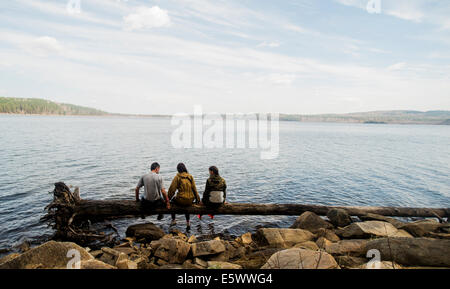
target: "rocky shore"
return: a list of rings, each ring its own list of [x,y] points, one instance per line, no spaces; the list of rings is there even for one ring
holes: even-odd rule
[[[69,242],[50,241],[33,248],[23,248],[21,253],[13,253],[0,259],[0,269],[61,269],[70,268],[93,269],[320,269],[361,269],[380,268],[385,269],[450,268],[450,224],[432,219],[426,219],[409,223],[402,222],[396,219],[373,214],[369,214],[355,221],[343,210],[333,208],[324,219],[311,212],[306,212],[299,216],[290,228],[260,228],[254,233],[247,233],[235,238],[220,237],[210,238],[192,235],[188,236],[174,229],[167,233],[152,223],[139,224],[128,227],[125,238],[117,245],[94,250]]]

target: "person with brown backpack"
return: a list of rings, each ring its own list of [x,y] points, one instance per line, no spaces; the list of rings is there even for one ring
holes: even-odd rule
[[[168,191],[168,196],[174,204],[181,206],[191,206],[195,202],[200,204],[200,199],[195,183],[194,179],[191,174],[189,174],[186,167],[182,162],[177,165],[177,174],[172,181]],[[185,213],[187,229],[190,230],[190,215]],[[176,218],[175,214],[172,214],[172,219],[171,226],[176,225]]]

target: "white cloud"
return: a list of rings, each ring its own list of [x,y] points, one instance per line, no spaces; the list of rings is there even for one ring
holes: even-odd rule
[[[392,65],[387,68],[390,71],[396,71],[404,69],[406,67],[406,63],[404,62],[399,62],[401,63],[397,63]]]
[[[150,28],[167,27],[171,25],[171,20],[169,16],[167,11],[162,9],[157,6],[150,7],[152,8],[144,7],[139,7],[136,12],[128,15],[123,18],[124,20],[125,28],[129,30],[134,30]]]
[[[24,43],[23,42],[21,46],[23,50],[31,54],[42,57],[46,57],[54,54],[58,54],[62,52],[63,46],[55,38],[47,36],[43,36]]]
[[[450,13],[450,6],[448,1],[413,0],[379,0],[381,4],[381,13],[395,17],[403,20],[412,21],[417,23],[424,22],[428,22],[438,26],[443,30],[450,29],[450,24],[448,16]],[[334,0],[343,5],[355,7],[365,10],[367,9],[368,0]]]
[[[260,47],[266,47],[275,48],[280,46],[280,43],[278,42],[271,42],[265,41],[261,43],[257,46]]]

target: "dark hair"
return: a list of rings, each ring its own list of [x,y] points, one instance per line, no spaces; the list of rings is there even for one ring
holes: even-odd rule
[[[179,173],[183,173],[184,172],[188,173],[188,171],[185,165],[183,164],[185,163],[179,163],[177,166],[177,170]]]
[[[152,171],[160,167],[159,163],[155,162],[153,163],[152,163],[151,167],[151,171]]]
[[[209,171],[212,171],[215,175],[219,175],[219,171],[217,167],[215,166],[211,166],[210,168],[209,166]]]

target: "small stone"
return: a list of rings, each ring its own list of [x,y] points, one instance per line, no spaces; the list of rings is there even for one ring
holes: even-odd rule
[[[333,243],[324,237],[320,237],[316,242],[317,246],[322,249],[325,249],[326,247],[331,245]]]
[[[224,252],[225,250],[225,246],[223,242],[218,240],[209,240],[211,241],[198,242],[191,245],[193,257],[208,255],[212,255]]]
[[[198,265],[202,267],[206,268],[208,265],[207,261],[205,261],[197,257],[195,259],[194,257],[193,264],[194,264]]]
[[[119,269],[137,269],[138,267],[136,262],[126,259],[124,260],[122,260],[116,264],[116,267]]]
[[[94,259],[92,260],[81,261],[80,265],[80,269],[117,269],[116,267]]]
[[[332,242],[336,242],[340,241],[340,238],[331,230],[323,228],[319,228],[315,233],[318,238],[323,237],[331,241]]]
[[[247,245],[253,242],[251,233],[249,232],[246,233],[240,236],[240,241],[241,239],[242,244]]]
[[[160,266],[168,264],[168,262],[162,259],[157,259],[159,260],[155,263]]]

